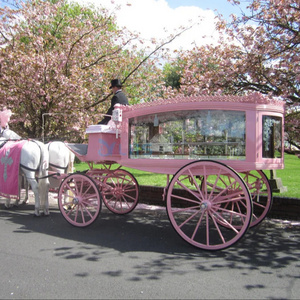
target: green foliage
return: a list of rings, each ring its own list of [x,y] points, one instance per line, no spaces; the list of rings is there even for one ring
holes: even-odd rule
[[[167,63],[164,65],[163,72],[165,84],[166,87],[170,87],[169,86],[173,89],[175,89],[179,90],[180,88],[181,71],[182,71],[180,66],[176,63],[176,64]]]

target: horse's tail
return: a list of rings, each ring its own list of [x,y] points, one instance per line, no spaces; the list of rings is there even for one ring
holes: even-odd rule
[[[41,149],[40,157],[39,174],[38,178],[42,178],[48,175],[49,159],[49,153],[47,148],[43,143],[39,143],[40,151]]]
[[[67,170],[67,174],[69,174],[74,172],[74,164],[75,156],[73,152],[68,149],[69,153],[69,161]]]

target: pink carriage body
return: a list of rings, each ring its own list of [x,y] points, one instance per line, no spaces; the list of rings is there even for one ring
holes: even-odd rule
[[[80,157],[84,161],[91,161],[95,162],[112,161],[124,166],[156,173],[173,174],[180,168],[193,160],[210,159],[225,163],[237,171],[280,169],[284,168],[283,149],[283,134],[284,102],[256,93],[248,96],[210,96],[186,97],[140,104],[131,106],[121,107],[123,115],[122,122],[118,130],[99,125],[92,125],[87,130],[89,137],[87,155]],[[138,139],[137,135],[144,135]]]
[[[126,214],[132,211],[138,203],[139,193],[138,183],[132,174],[120,166],[124,166],[155,173],[173,175],[171,181],[167,175],[167,185],[163,194],[169,219],[174,229],[185,241],[198,248],[209,250],[217,250],[224,249],[234,244],[243,237],[249,227],[256,226],[265,218],[272,204],[272,191],[267,177],[262,170],[280,169],[284,167],[283,144],[284,102],[257,93],[247,96],[212,96],[182,97],[128,106],[119,106],[114,110],[111,125],[92,125],[87,128],[88,144],[66,144],[80,160],[88,162],[90,170],[82,173],[75,173],[68,176],[63,180],[59,189],[58,201],[60,209],[67,221],[73,225],[83,227],[93,223],[101,209],[102,201],[109,210],[117,214]],[[100,163],[100,168],[93,168],[96,163]],[[111,168],[115,164],[119,164],[118,168]]]

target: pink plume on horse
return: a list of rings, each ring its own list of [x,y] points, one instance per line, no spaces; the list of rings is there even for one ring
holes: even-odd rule
[[[2,128],[4,128],[8,126],[8,122],[10,121],[10,118],[12,114],[11,110],[5,108],[4,110],[0,112],[0,124]]]

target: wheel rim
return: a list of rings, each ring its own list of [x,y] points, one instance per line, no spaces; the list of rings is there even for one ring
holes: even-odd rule
[[[179,235],[186,241],[196,247],[207,250],[218,250],[226,248],[234,244],[244,235],[248,228],[251,220],[252,212],[252,205],[250,195],[247,187],[240,176],[233,170],[227,166],[217,161],[201,161],[193,162],[185,166],[176,173],[169,184],[167,195],[167,211],[171,224]]]
[[[71,224],[78,227],[85,227],[91,225],[97,218],[101,210],[101,197],[99,192],[97,186],[92,179],[87,176],[83,174],[71,174],[63,180],[60,186],[58,196],[58,200],[59,208],[64,218]]]
[[[134,176],[129,172],[124,170],[118,169],[112,173],[107,175],[103,181],[102,192],[104,202],[107,208],[114,213],[119,214],[126,214],[132,211],[136,206],[138,202],[139,192],[139,187],[137,182]]]
[[[246,172],[240,174],[243,179],[247,185],[251,195],[253,206],[253,214],[251,223],[249,227],[253,227],[257,225],[262,222],[268,213],[272,205],[273,200],[272,199],[272,191],[267,177],[263,171],[257,170]]]

